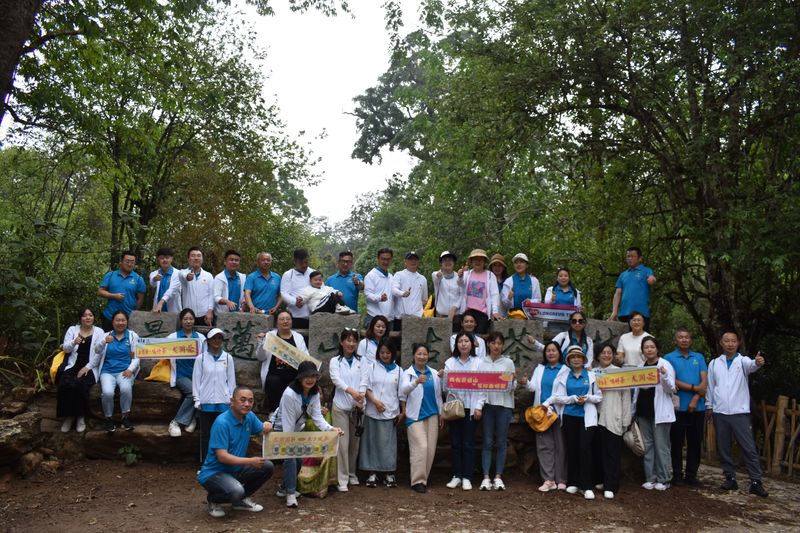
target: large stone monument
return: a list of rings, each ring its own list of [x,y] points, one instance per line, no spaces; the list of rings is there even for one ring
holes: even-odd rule
[[[434,368],[442,368],[446,359],[451,356],[450,343],[450,338],[452,334],[452,320],[446,317],[442,318],[422,318],[411,316],[404,316],[402,320],[401,345],[400,356],[402,367],[407,367],[413,363],[412,344],[417,343],[426,343],[429,348],[429,365]]]
[[[340,315],[328,313],[318,313],[310,315],[308,347],[310,355],[323,363],[322,372],[327,372],[328,367],[327,362],[333,357],[339,353],[339,345],[341,332],[346,328],[359,330],[360,320],[358,315]]]

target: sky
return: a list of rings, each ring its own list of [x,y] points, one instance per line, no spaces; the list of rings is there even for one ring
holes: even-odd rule
[[[319,184],[304,190],[312,217],[327,217],[332,223],[347,219],[358,193],[383,191],[389,178],[396,173],[406,177],[414,164],[412,157],[402,153],[384,151],[382,163],[367,164],[350,158],[357,135],[355,116],[347,114],[354,109],[353,98],[377,83],[378,77],[386,71],[389,61],[389,38],[384,26],[382,2],[375,0],[349,0],[352,16],[345,14],[329,18],[317,12],[291,13],[282,2],[273,2],[276,13],[271,17],[255,17],[254,22],[262,46],[267,50],[266,66],[269,72],[264,95],[275,97],[290,135],[305,131],[300,140],[310,148],[314,156],[323,158],[313,169],[320,177]],[[403,0],[406,29],[413,27],[417,14],[417,0]]]

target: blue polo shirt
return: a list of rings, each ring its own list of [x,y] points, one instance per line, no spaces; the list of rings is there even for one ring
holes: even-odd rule
[[[580,396],[587,395],[589,391],[589,378],[587,370],[584,369],[580,375],[577,378],[571,370],[568,374],[566,384],[566,391],[568,396]],[[584,406],[576,403],[566,405],[563,412],[566,415],[581,417],[585,416]]]
[[[238,272],[236,271],[231,274],[227,269],[224,271],[227,279],[228,287],[228,293],[227,298],[228,300],[237,304],[234,310],[236,312],[240,311],[238,303],[239,303],[242,289]]]
[[[264,277],[260,270],[257,270],[249,274],[246,278],[244,290],[251,290],[251,298],[254,306],[260,309],[267,311],[276,306],[280,289],[281,278],[277,273],[270,271],[269,277]]]
[[[423,397],[419,412],[418,419],[411,419],[407,417],[405,422],[406,426],[410,426],[413,423],[424,420],[439,413],[438,405],[436,399],[436,391],[434,386],[433,377],[430,369],[426,367],[424,374],[427,376],[427,381],[422,385],[423,389]],[[414,370],[418,377],[422,373],[415,368]]]
[[[203,484],[217,473],[225,473],[232,474],[241,470],[241,466],[224,464],[218,461],[215,451],[217,449],[225,449],[231,454],[238,457],[246,457],[251,435],[261,433],[263,429],[263,424],[255,414],[251,412],[244,416],[240,423],[229,408],[228,410],[216,418],[212,426],[208,448],[208,452],[197,478],[199,483]]]
[[[117,339],[115,332],[110,332],[113,338],[112,342],[106,345],[106,349],[104,361],[100,373],[116,374],[127,370],[131,363],[131,349],[129,332],[126,330],[121,340]]]
[[[676,373],[676,379],[691,385],[699,385],[701,381],[700,373],[708,371],[706,362],[704,356],[697,352],[690,351],[687,357],[683,356],[680,350],[676,349],[663,357],[672,365]],[[680,404],[679,411],[684,412],[688,410],[688,405],[695,393],[689,391],[679,390],[678,395],[680,399]],[[701,397],[698,401],[696,411],[705,411],[705,398]]]
[[[162,278],[160,282],[158,291],[156,301],[160,301],[168,289],[170,285],[171,278],[175,269],[171,266],[167,272],[160,270]]]
[[[338,291],[342,292],[345,305],[354,311],[358,311],[358,289],[352,281],[353,272],[349,272],[344,275],[338,272],[327,278],[326,285],[330,286]],[[363,283],[363,277],[359,274],[355,274],[359,282]]]
[[[541,391],[540,398],[541,402],[544,402],[551,397],[553,388],[554,381],[559,372],[562,367],[562,363],[558,363],[554,366],[550,366],[549,364],[545,364],[541,382]]]
[[[620,306],[618,313],[619,316],[627,316],[636,311],[641,313],[646,317],[650,317],[650,286],[647,282],[647,278],[654,274],[653,270],[641,264],[634,268],[630,268],[620,274],[615,284],[615,288],[622,288],[622,296]]]
[[[523,301],[532,297],[532,280],[530,275],[526,273],[523,279],[519,275],[515,272],[512,277],[513,283],[513,292],[514,290],[512,309],[522,309],[522,305]]]
[[[176,379],[183,378],[187,378],[192,379],[194,366],[196,359],[178,359],[176,362]],[[177,331],[176,338],[187,338],[183,330],[182,329]],[[199,337],[198,333],[193,331],[191,337],[191,338],[198,339]]]
[[[119,269],[105,273],[100,286],[113,294],[121,293],[125,296],[124,300],[120,301],[113,299],[108,299],[103,314],[104,317],[110,320],[115,312],[119,310],[123,310],[129,315],[136,309],[137,297],[137,293],[146,293],[146,288],[144,280],[139,274],[133,271],[125,277]]]
[[[559,285],[553,288],[553,292],[555,295],[555,304],[563,305],[567,305],[574,306],[577,294],[576,290],[571,286],[567,286],[567,291]]]

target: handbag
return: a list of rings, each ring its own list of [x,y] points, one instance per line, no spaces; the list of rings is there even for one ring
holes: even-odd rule
[[[623,435],[623,440],[630,450],[636,455],[640,457],[644,455],[644,442],[642,434],[637,421],[634,419],[627,431]]]
[[[448,394],[448,400],[444,403],[442,411],[442,418],[447,421],[457,420],[465,417],[465,409],[462,400],[458,399],[454,395]]]

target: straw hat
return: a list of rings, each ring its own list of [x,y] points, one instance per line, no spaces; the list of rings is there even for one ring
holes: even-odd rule
[[[537,432],[545,432],[558,418],[557,414],[554,411],[549,417],[547,414],[547,408],[542,405],[529,407],[525,411],[525,417],[526,421],[533,430]]]
[[[507,267],[504,256],[501,254],[494,254],[489,262],[489,266],[491,267],[494,263],[499,263],[505,268]]]
[[[583,358],[584,362],[588,361],[587,355],[586,355],[581,347],[576,345],[570,345],[567,351],[566,358],[565,358],[568,363],[572,356],[579,356]]]
[[[481,257],[487,260],[488,260],[488,257],[484,249],[473,249],[470,253],[468,259],[471,260],[475,258]]]

